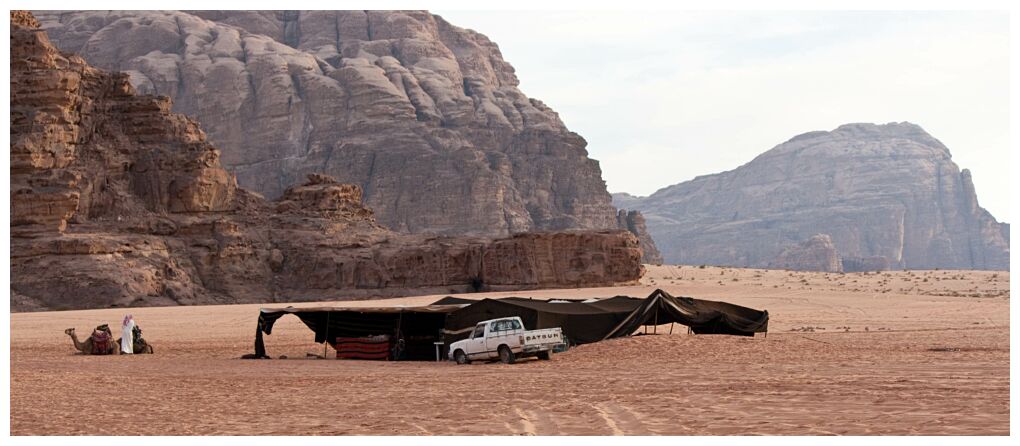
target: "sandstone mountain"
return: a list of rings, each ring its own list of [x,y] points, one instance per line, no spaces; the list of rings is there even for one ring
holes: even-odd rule
[[[847,124],[829,132],[821,131],[799,135],[731,171],[704,176],[659,190],[644,199],[620,193],[613,198],[618,207],[643,211],[651,233],[667,262],[676,263],[766,267],[785,250],[817,234],[828,234],[847,270],[877,269],[883,267],[920,269],[947,268],[1008,270],[1009,266],[1009,228],[979,206],[969,170],[959,170],[947,148],[917,125],[909,123]]]
[[[588,158],[585,139],[567,129],[553,110],[520,92],[513,68],[504,60],[496,44],[477,32],[459,28],[428,12],[360,11],[193,11],[63,12],[41,11],[36,14],[59,49],[79,54],[95,67],[127,72],[139,92],[172,97],[175,111],[195,117],[209,133],[210,141],[222,150],[222,164],[237,175],[240,185],[274,199],[308,173],[321,172],[363,187],[366,201],[382,224],[396,231],[499,236],[531,230],[616,229],[616,216],[597,161]]]
[[[524,233],[498,238],[395,234],[377,223],[371,211],[362,205],[362,186],[342,183],[325,175],[309,175],[303,183],[284,188],[274,202],[239,187],[234,176],[220,165],[220,155],[193,119],[171,112],[171,98],[136,95],[127,74],[106,72],[90,67],[80,56],[62,54],[52,45],[31,14],[14,11],[11,18],[11,311],[122,306],[286,301],[298,299],[339,299],[393,294],[609,284],[636,280],[643,271],[636,237],[625,231],[592,231]],[[427,193],[438,193],[424,180],[418,186]],[[443,207],[441,198],[430,205]]]

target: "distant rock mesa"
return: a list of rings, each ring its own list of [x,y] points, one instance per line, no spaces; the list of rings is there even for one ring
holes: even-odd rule
[[[947,148],[920,127],[907,122],[884,124],[846,124],[830,132],[811,132],[792,138],[733,171],[704,176],[662,189],[646,198],[617,193],[614,197],[616,206],[643,211],[650,231],[668,263],[767,267],[781,257],[784,250],[817,234],[829,235],[846,271],[870,271],[893,268],[925,269],[938,268],[1004,270],[1009,268],[1009,224],[1000,223],[978,203],[970,172],[955,165]]]
[[[496,238],[396,234],[377,223],[372,211],[362,205],[363,187],[317,174],[280,190],[274,202],[239,187],[234,176],[220,165],[220,156],[194,120],[171,112],[171,98],[136,95],[127,74],[106,72],[90,67],[80,56],[60,54],[30,14],[15,10],[11,16],[11,311],[137,306],[337,299],[417,293],[605,285],[636,280],[643,272],[637,238],[625,230],[523,233]],[[417,186],[435,193],[424,181]]]

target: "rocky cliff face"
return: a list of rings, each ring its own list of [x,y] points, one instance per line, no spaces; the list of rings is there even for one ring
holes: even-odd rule
[[[804,271],[843,272],[842,262],[836,249],[829,235],[819,233],[796,245],[785,248],[769,265],[769,268],[787,269],[791,270]]]
[[[627,230],[637,237],[643,252],[642,258],[642,262],[656,265],[660,265],[664,262],[661,254],[657,249],[648,231],[645,218],[639,211],[628,211],[622,208],[617,215],[617,225],[619,229]]]
[[[139,92],[172,97],[175,111],[197,118],[222,153],[222,165],[236,174],[240,185],[274,199],[309,173],[321,172],[362,187],[366,201],[382,224],[397,231],[499,236],[532,230],[614,229],[616,216],[597,161],[588,158],[584,139],[567,129],[553,110],[520,92],[514,70],[502,57],[496,45],[481,34],[454,26],[427,12],[348,11],[38,12],[38,17],[58,48],[79,54],[96,67],[127,72]]]
[[[844,261],[850,258],[853,268],[876,269],[884,264],[896,268],[940,268],[1009,269],[1008,225],[998,222],[978,204],[969,170],[959,170],[946,147],[915,124],[895,123],[886,125],[848,124],[829,132],[813,132],[797,136],[732,171],[701,177],[660,190],[645,199],[621,194],[614,198],[618,206],[642,210],[648,220],[648,226],[667,262],[764,267],[785,249],[815,234],[828,234]]]
[[[606,284],[636,280],[642,272],[637,238],[623,231],[518,234],[500,239],[396,234],[382,227],[362,204],[363,188],[322,175],[311,175],[305,182],[283,189],[278,200],[269,201],[238,186],[234,176],[220,166],[220,152],[210,144],[196,122],[173,112],[170,97],[137,96],[127,74],[104,72],[88,66],[81,57],[60,54],[29,13],[11,13],[11,268],[12,310],[86,308],[114,306],[260,302],[437,292]]]
[[[841,260],[843,272],[873,272],[890,270],[892,266],[888,258],[881,256],[870,256],[868,257],[843,257]]]

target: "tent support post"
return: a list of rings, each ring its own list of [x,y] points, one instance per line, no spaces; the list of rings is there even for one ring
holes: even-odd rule
[[[657,306],[656,311],[654,318],[654,322],[655,324],[653,327],[653,334],[657,334],[658,318],[658,313],[659,311]]]
[[[330,315],[331,311],[327,311],[326,324],[326,337],[324,343],[323,352],[322,356],[324,360],[326,358],[327,350],[329,335],[329,323]]]
[[[669,334],[671,335],[673,331],[674,325],[675,327],[675,322],[671,322],[671,324]]]
[[[398,314],[398,320],[397,331],[395,335],[395,338],[392,345],[397,346],[399,345],[400,340],[402,337],[401,328],[402,330],[402,318],[404,311],[402,308]],[[395,361],[399,359],[399,358],[394,357],[390,360]],[[393,350],[398,351],[402,354],[404,350]]]

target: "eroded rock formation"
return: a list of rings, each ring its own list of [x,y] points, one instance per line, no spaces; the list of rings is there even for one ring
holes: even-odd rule
[[[175,110],[196,118],[222,153],[222,164],[237,175],[240,186],[274,198],[309,173],[322,172],[363,188],[366,202],[383,225],[400,232],[498,236],[534,230],[615,229],[616,216],[597,161],[587,158],[585,139],[567,129],[553,110],[520,92],[514,70],[503,58],[497,46],[482,34],[453,26],[440,17],[421,11],[40,11],[39,17],[58,48],[80,54],[96,67],[127,72],[139,92],[171,96]],[[646,251],[658,252],[647,233],[638,234]]]
[[[873,272],[890,270],[892,266],[888,258],[881,256],[871,256],[869,257],[842,257],[842,264],[843,272],[851,273],[854,272]]]
[[[617,215],[617,225],[619,229],[627,230],[636,236],[643,251],[642,261],[649,264],[660,265],[664,262],[660,253],[657,249],[647,229],[645,217],[638,211],[628,211],[622,208]]]
[[[817,234],[828,234],[842,258],[854,269],[947,268],[1004,270],[1009,268],[1009,246],[1008,225],[999,222],[978,204],[970,172],[957,168],[946,146],[912,123],[893,123],[884,125],[848,124],[829,132],[811,132],[796,137],[768,151],[735,170],[701,177],[662,189],[644,199],[623,194],[615,196],[617,206],[641,210],[647,218],[649,229],[666,261],[672,263],[765,267],[786,248]]]
[[[271,202],[238,186],[234,176],[220,166],[220,152],[209,143],[196,121],[171,111],[171,98],[136,95],[127,74],[106,72],[90,67],[80,56],[60,54],[29,13],[11,12],[11,265],[12,310],[87,308],[115,306],[258,302],[378,296],[394,294],[608,284],[636,280],[642,272],[637,238],[625,231],[526,233],[497,239],[396,234],[377,223],[371,211],[362,205],[363,187],[322,175],[310,175],[305,182],[280,190],[279,199]],[[430,182],[424,181],[417,186],[428,191]]]
[[[798,244],[786,248],[769,264],[769,268],[785,269],[801,271],[843,272],[842,262],[836,249],[829,235],[825,234],[817,234]]]
[[[553,110],[520,92],[513,68],[503,59],[497,46],[482,34],[456,27],[429,12],[357,11],[208,11],[42,12],[37,14],[58,48],[77,53],[96,67],[127,72],[139,92],[171,96],[176,111],[196,118],[222,153],[222,164],[237,175],[240,185],[274,199],[309,173],[321,172],[363,187],[366,202],[384,225],[397,231],[500,236],[532,230],[613,229],[616,216],[597,161],[587,158],[585,139],[567,129]]]
[[[828,234],[817,234],[800,243],[784,248],[776,258],[768,264],[768,268],[774,268],[801,271],[841,272],[869,272],[886,271],[892,268],[888,258],[881,256],[857,257],[845,257],[841,255]]]

